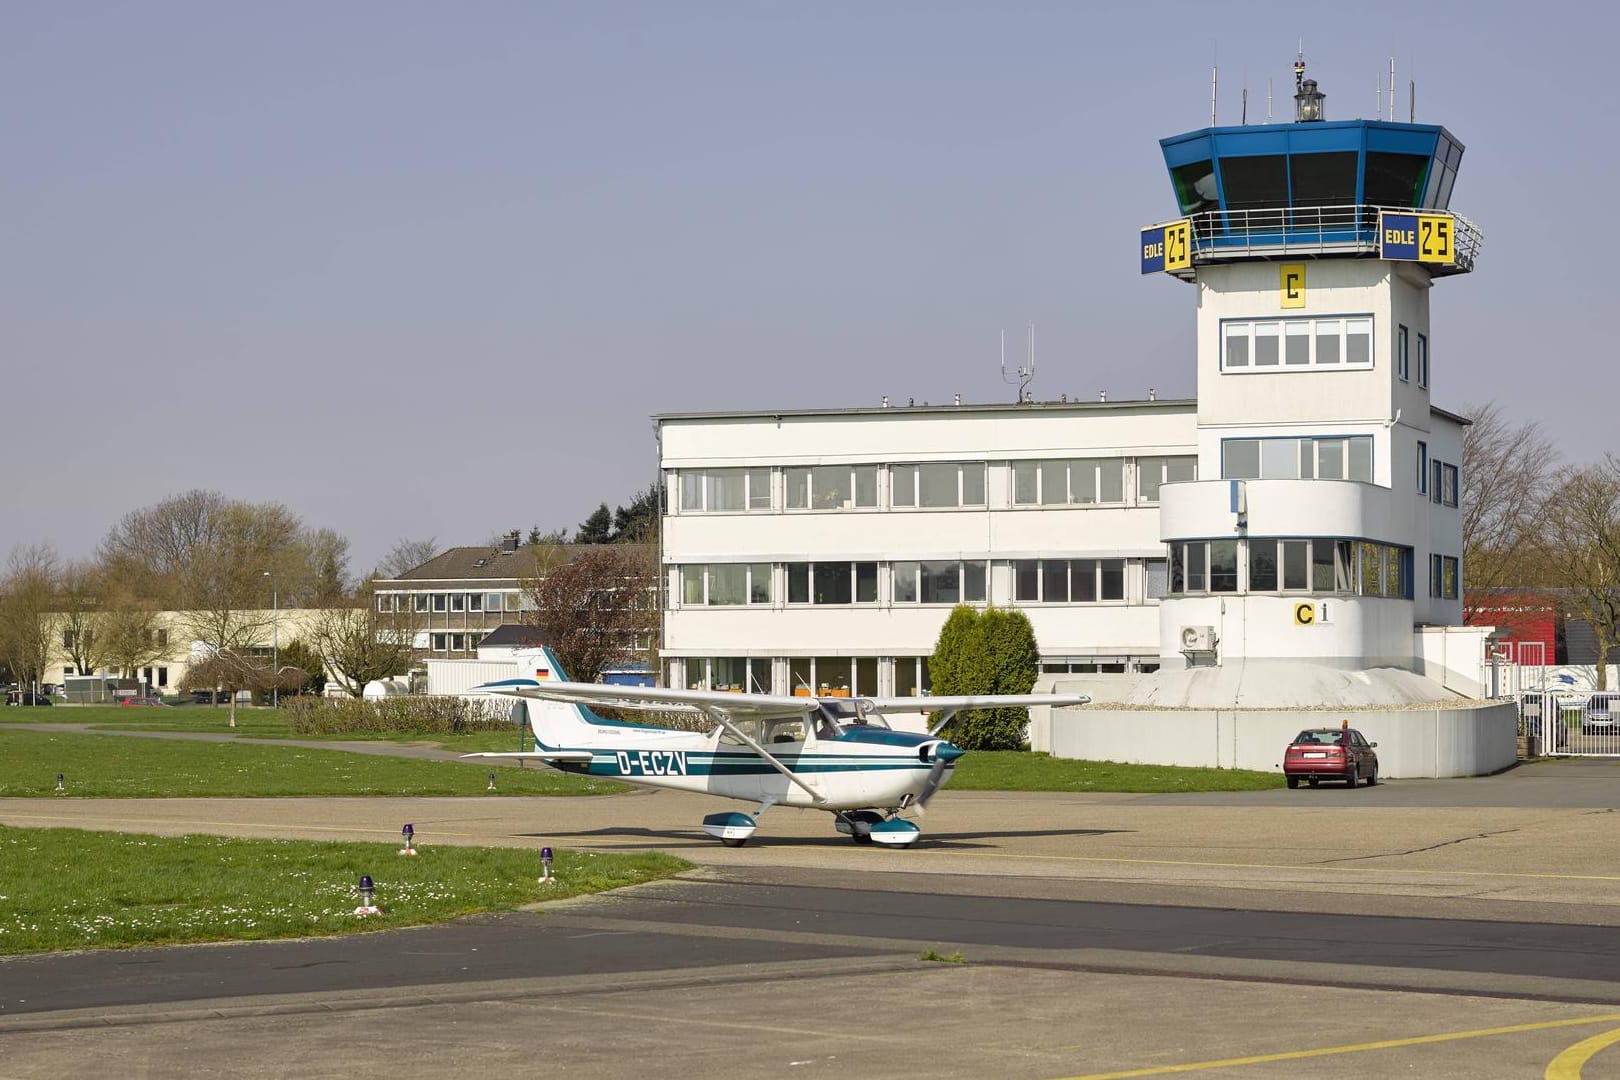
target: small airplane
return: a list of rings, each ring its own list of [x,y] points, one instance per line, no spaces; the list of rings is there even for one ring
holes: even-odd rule
[[[919,825],[900,816],[902,810],[922,812],[965,752],[938,734],[959,711],[983,708],[1078,705],[1090,700],[1084,695],[1049,694],[874,698],[789,696],[580,683],[564,680],[554,654],[543,646],[537,652],[534,676],[499,680],[475,686],[469,692],[522,700],[537,749],[533,751],[478,753],[464,757],[541,761],[564,772],[612,778],[644,786],[708,793],[758,804],[752,813],[724,812],[704,816],[703,832],[735,848],[755,834],[758,816],[775,804],[823,810],[833,814],[836,829],[857,842],[908,848],[920,837]],[[590,706],[686,714],[713,724],[705,733],[607,720],[591,711]],[[884,719],[886,713],[938,713],[927,734],[894,730]]]

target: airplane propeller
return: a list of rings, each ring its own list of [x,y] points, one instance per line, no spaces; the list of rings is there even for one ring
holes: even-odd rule
[[[927,804],[943,783],[947,769],[965,752],[948,742],[941,741],[925,749],[925,753],[932,758],[933,764],[922,788],[912,801],[911,806],[915,807],[919,813],[925,813]]]

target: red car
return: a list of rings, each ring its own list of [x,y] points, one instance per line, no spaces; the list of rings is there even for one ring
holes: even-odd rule
[[[1309,729],[1300,732],[1286,749],[1283,765],[1287,787],[1291,789],[1297,788],[1302,778],[1313,788],[1323,779],[1345,782],[1351,788],[1364,778],[1369,786],[1378,784],[1378,760],[1375,751],[1376,743],[1367,741],[1359,731],[1348,727],[1331,728]]]

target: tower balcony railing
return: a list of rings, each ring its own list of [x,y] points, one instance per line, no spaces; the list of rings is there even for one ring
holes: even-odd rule
[[[1212,263],[1237,259],[1332,255],[1378,255],[1381,249],[1380,212],[1396,214],[1447,214],[1454,220],[1454,263],[1426,265],[1437,275],[1472,272],[1482,244],[1482,233],[1472,222],[1453,212],[1370,205],[1343,205],[1312,207],[1276,207],[1241,210],[1215,210],[1190,215],[1192,261]]]

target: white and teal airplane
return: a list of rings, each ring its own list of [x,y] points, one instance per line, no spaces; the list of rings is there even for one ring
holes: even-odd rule
[[[565,681],[549,648],[533,676],[500,680],[475,687],[471,692],[523,700],[536,747],[533,751],[473,754],[466,757],[537,760],[569,773],[607,777],[645,786],[706,793],[757,804],[752,813],[722,812],[705,816],[702,830],[729,846],[741,846],[757,829],[756,817],[774,805],[820,809],[833,814],[836,829],[859,842],[910,848],[921,834],[918,824],[900,816],[903,811],[921,811],[945,782],[964,751],[937,735],[955,713],[976,708],[1083,705],[1087,696],[1049,694],[879,698],[789,696],[623,686]],[[705,733],[607,720],[590,710],[589,705],[692,715],[713,724]],[[893,730],[883,718],[887,713],[938,713],[933,729],[926,734]]]

